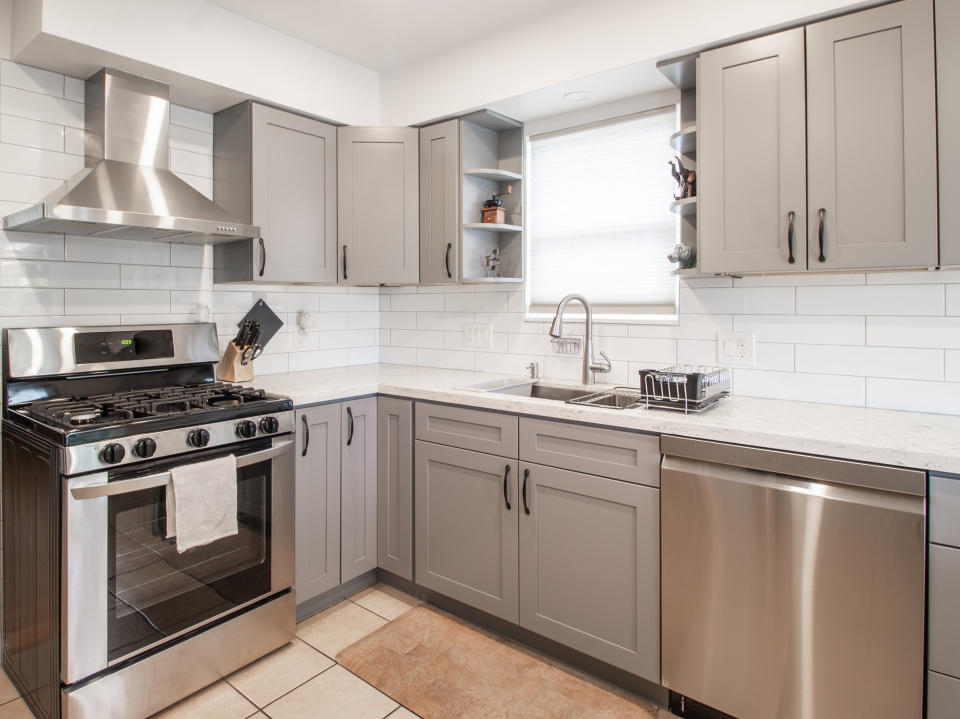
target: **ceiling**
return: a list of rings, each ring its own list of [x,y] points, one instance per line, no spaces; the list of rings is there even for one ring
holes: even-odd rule
[[[436,54],[495,32],[503,22],[515,26],[579,1],[575,0],[488,0],[479,4],[472,0],[352,0],[348,2],[324,0],[207,0],[212,3],[263,25],[270,27],[332,53],[378,71],[389,70]]]

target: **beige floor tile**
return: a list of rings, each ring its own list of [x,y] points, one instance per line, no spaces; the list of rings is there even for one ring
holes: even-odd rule
[[[6,703],[19,697],[19,693],[12,683],[7,674],[0,668],[0,704]]]
[[[226,679],[231,685],[259,707],[266,705],[332,666],[334,662],[329,658],[304,642],[296,640],[231,675]]]
[[[349,601],[343,601],[305,621],[297,626],[297,636],[334,660],[339,652],[387,623],[385,619]]]
[[[404,707],[400,707],[389,715],[388,719],[419,719],[421,718]]]
[[[152,719],[196,719],[201,716],[205,719],[244,719],[257,712],[257,708],[232,687],[224,681],[220,681],[155,715]],[[0,719],[7,719],[1,715]]]
[[[0,706],[0,719],[34,719],[33,715],[23,699],[16,699]]]
[[[335,666],[264,708],[264,712],[272,719],[371,719],[383,719],[399,705],[394,701],[340,666]]]
[[[414,597],[388,585],[379,584],[364,590],[351,598],[351,601],[391,621],[395,619],[413,607],[423,603]]]

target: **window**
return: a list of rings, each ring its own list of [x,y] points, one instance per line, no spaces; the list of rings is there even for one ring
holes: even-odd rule
[[[677,223],[668,206],[675,188],[667,163],[673,158],[668,139],[677,127],[676,105],[608,121],[529,137],[527,279],[525,288],[528,317],[537,318],[552,316],[561,298],[573,291],[584,295],[593,303],[595,318],[610,321],[676,321],[678,283],[672,264],[665,259],[677,241]]]

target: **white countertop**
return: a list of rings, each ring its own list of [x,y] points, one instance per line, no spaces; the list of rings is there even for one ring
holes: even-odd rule
[[[300,406],[377,393],[613,427],[713,440],[854,460],[960,474],[960,416],[953,416],[732,396],[721,401],[719,406],[699,416],[664,410],[619,410],[573,405],[556,401],[457,389],[502,375],[380,364],[261,376],[248,384],[290,397]],[[545,379],[545,384],[566,384]],[[588,390],[602,390],[602,384]]]

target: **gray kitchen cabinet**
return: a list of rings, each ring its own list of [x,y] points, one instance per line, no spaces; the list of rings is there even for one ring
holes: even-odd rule
[[[930,267],[938,264],[936,103],[933,12],[931,0],[904,0],[806,26],[807,96],[808,264],[811,269],[910,267]]]
[[[927,685],[927,706],[926,719],[955,719],[957,712],[957,708],[960,704],[960,680],[934,672],[928,672]]]
[[[295,579],[297,602],[301,604],[340,584],[340,464],[341,409],[338,403],[300,409],[296,411],[297,433],[296,440]]]
[[[336,128],[325,123],[248,101],[216,114],[214,120],[214,200],[238,220],[260,226],[260,239],[214,245],[214,281],[219,282],[336,282],[337,224],[337,161]]]
[[[960,679],[960,548],[931,544],[929,548],[929,596],[928,669]]]
[[[805,144],[804,29],[799,28],[705,52],[700,57],[700,81],[698,85],[698,128],[697,167],[700,250],[700,270],[708,273],[800,270],[806,267],[805,215],[806,211]]]
[[[340,405],[341,423],[341,582],[345,583],[366,572],[375,569],[377,562],[377,397],[371,397],[345,402]]]
[[[378,400],[377,437],[377,523],[378,567],[412,581],[413,577],[413,403],[409,400],[381,396]]]
[[[420,284],[456,283],[459,277],[460,193],[459,120],[450,120],[445,122],[421,128],[419,142],[420,166]]]
[[[416,439],[514,458],[518,457],[518,417],[504,413],[429,403],[417,402],[415,419]]]
[[[418,130],[414,128],[341,127],[338,131],[338,216],[339,280],[345,284],[365,285],[417,283],[419,278],[419,176]]]
[[[415,573],[416,583],[486,612],[514,623],[518,622],[518,476],[516,460],[417,440],[415,452]]]
[[[940,261],[942,265],[960,265],[960,217],[951,204],[960,194],[960,134],[956,131],[960,124],[960,4],[954,0],[936,0],[935,7],[937,92],[939,141],[938,146],[939,157]]]
[[[523,627],[658,684],[660,679],[659,489],[523,462],[520,466],[522,476],[519,539],[519,573],[520,623]]]

